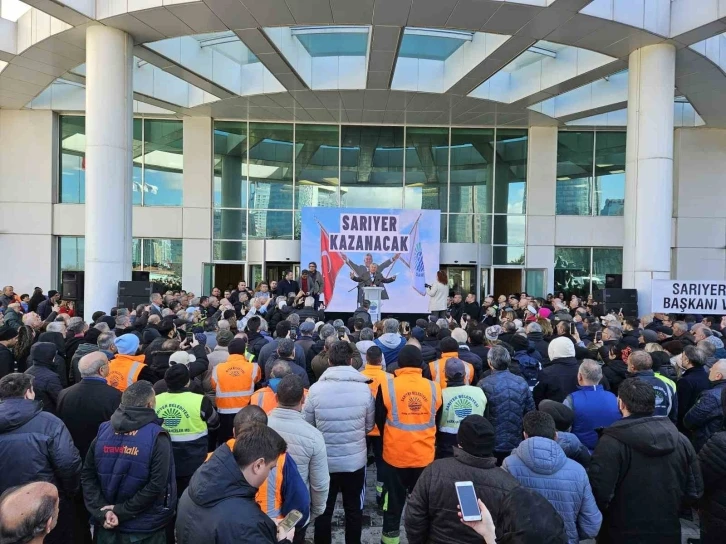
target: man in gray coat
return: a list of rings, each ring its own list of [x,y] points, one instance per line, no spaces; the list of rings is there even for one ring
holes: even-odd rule
[[[268,426],[277,431],[284,439],[288,446],[287,453],[294,459],[302,479],[308,488],[311,500],[310,521],[324,513],[328,497],[330,480],[328,469],[327,455],[324,437],[320,431],[305,421],[301,413],[304,399],[304,389],[302,380],[297,376],[290,374],[281,379],[276,389],[277,407],[268,415]],[[304,543],[306,527],[296,529],[294,544]]]
[[[304,416],[307,422],[318,428],[322,432],[326,445],[330,485],[325,512],[315,521],[315,543],[331,542],[331,523],[333,511],[338,493],[342,493],[346,520],[345,535],[346,542],[360,542],[362,529],[362,512],[365,484],[365,469],[367,461],[366,435],[373,429],[375,421],[375,403],[367,383],[369,378],[355,370],[351,365],[354,346],[347,342],[337,341],[328,350],[329,367],[311,388],[304,406]]]

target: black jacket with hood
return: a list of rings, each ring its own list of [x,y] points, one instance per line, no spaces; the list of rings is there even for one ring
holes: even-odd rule
[[[37,337],[36,343],[45,342],[49,342],[55,344],[57,352],[54,359],[56,364],[55,371],[59,376],[61,383],[64,388],[69,385],[69,376],[65,358],[65,340],[62,334],[58,332],[44,332]],[[32,360],[32,354],[29,358],[29,364]]]
[[[682,507],[696,501],[703,494],[703,482],[696,454],[689,440],[681,434],[668,418],[652,416],[631,416],[615,422],[605,429],[593,454],[588,472],[593,494],[604,517],[597,543],[608,542],[623,544],[681,544],[681,531],[679,513]]]
[[[698,458],[702,472],[704,484],[704,494],[699,503],[699,515],[702,525],[703,544],[709,544],[721,542],[726,531],[726,431],[722,431],[713,435],[698,453]]]
[[[176,525],[177,544],[211,544],[240,542],[260,544],[268,543],[277,544],[276,525],[260,508],[255,501],[257,490],[246,481],[230,449],[226,444],[221,444],[207,461],[192,476],[189,486],[184,492],[179,503]]]
[[[25,373],[33,376],[33,389],[35,392],[35,399],[43,402],[43,410],[51,413],[55,415],[57,405],[58,397],[63,388],[60,378],[56,371],[57,366],[56,361],[56,347],[53,343],[47,342],[39,342],[31,347],[30,358],[32,365]]]

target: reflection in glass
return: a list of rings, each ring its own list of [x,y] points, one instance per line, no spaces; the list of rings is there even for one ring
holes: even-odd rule
[[[557,170],[556,203],[556,215],[590,215],[590,191],[593,173],[593,158],[594,132],[590,131],[582,132],[576,132],[558,131]]]
[[[238,241],[223,241],[215,240],[213,243],[213,260],[238,261],[242,261],[246,260],[246,242]]]
[[[60,189],[60,203],[85,203],[85,197],[85,117],[79,116],[61,116],[59,124],[60,130],[61,166]]]
[[[525,214],[528,140],[528,133],[526,129],[497,129],[496,134],[496,169],[494,199],[494,213]]]
[[[491,200],[492,194],[494,129],[482,129],[454,128],[451,132],[451,162],[449,208],[451,212],[473,212],[490,213],[492,206]]]
[[[448,214],[448,222],[449,242],[454,243],[470,243],[491,244],[492,215],[478,214]]]
[[[525,243],[525,216],[521,215],[494,215],[494,244],[507,245],[516,245],[523,246]]]
[[[249,195],[249,207],[253,209],[293,209],[293,124],[250,123],[249,146],[249,176],[250,180]]]
[[[565,292],[582,296],[590,293],[590,248],[555,247],[555,254],[554,279],[554,286],[555,292]]]
[[[158,281],[164,283],[181,283],[182,273],[182,240],[176,239],[142,239],[143,243],[143,270],[150,272],[151,281]]]
[[[247,122],[215,122],[214,129],[214,168],[213,205],[218,207],[233,208],[242,208],[246,206],[248,185],[246,160],[247,154]]]
[[[183,179],[183,122],[179,120],[148,120],[144,121],[144,162],[143,205],[148,206],[182,206]],[[134,154],[135,160],[138,155]]]
[[[430,128],[408,127],[406,131],[406,190],[405,207],[411,209],[439,209],[443,212],[447,212],[447,203],[449,136],[447,128]]]
[[[246,239],[247,229],[247,210],[215,209],[213,215],[213,238],[217,239],[236,240],[242,240]]]
[[[525,261],[525,251],[524,247],[512,246],[493,246],[493,265],[524,265]]]
[[[403,182],[403,144],[404,140],[403,127],[375,126],[342,126],[341,143],[341,207],[402,208]]]
[[[295,135],[295,159],[296,181],[295,208],[300,209],[307,206],[326,207],[338,207],[339,143],[339,134],[337,126],[318,125],[303,125],[297,124]]]
[[[60,236],[58,240],[59,248],[59,265],[60,271],[72,270],[75,271],[84,270],[85,262],[85,237]]]
[[[622,248],[593,248],[593,256],[592,261],[593,265],[592,276],[592,288],[593,292],[605,287],[605,276],[609,274],[622,274],[623,260],[623,255]]]
[[[626,147],[626,132],[596,132],[595,137],[595,171],[594,210],[597,215],[610,216],[622,216],[624,212]]]
[[[543,269],[527,269],[525,273],[525,289],[528,295],[535,297],[540,297],[544,298],[546,294],[546,284],[545,280],[546,276],[546,271]]]
[[[293,221],[292,212],[286,211],[254,210],[250,210],[248,227],[249,239],[292,239],[292,235]]]

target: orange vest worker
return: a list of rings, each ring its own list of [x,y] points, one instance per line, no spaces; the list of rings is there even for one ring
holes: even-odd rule
[[[428,364],[433,381],[440,385],[442,390],[447,387],[447,382],[445,374],[445,365],[447,360],[451,358],[459,358],[458,352],[442,353],[441,358]],[[471,385],[474,378],[474,368],[472,364],[464,361],[465,367],[465,372],[464,381],[466,385]]]
[[[395,468],[416,468],[425,467],[433,462],[435,454],[436,414],[442,403],[441,389],[438,384],[423,377],[421,368],[413,367],[403,367],[395,371],[395,378],[389,374],[381,383],[382,400],[387,411],[383,437],[383,460]]]
[[[218,412],[222,414],[235,414],[242,408],[249,405],[255,384],[261,379],[261,375],[258,364],[249,362],[243,354],[246,347],[246,341],[239,339],[234,339],[229,345],[230,355],[226,362],[216,365],[213,370],[210,382],[215,391],[215,395]]]
[[[274,409],[278,407],[278,404],[275,392],[268,386],[255,392],[251,398],[250,404],[256,405],[260,407],[269,415]],[[308,390],[304,388],[304,400],[307,398]]]
[[[372,380],[368,385],[375,400],[377,395],[378,389],[382,381],[385,381],[390,374],[383,370],[380,365],[376,365],[366,364],[365,368],[360,373]],[[374,426],[373,430],[367,434],[369,436],[380,436],[380,432],[377,426]]]
[[[139,340],[137,336],[133,334],[125,334],[116,339],[115,344],[119,353],[109,362],[109,373],[106,379],[108,384],[122,392],[129,386],[136,382],[141,371],[144,366],[145,355],[135,355],[139,345]]]

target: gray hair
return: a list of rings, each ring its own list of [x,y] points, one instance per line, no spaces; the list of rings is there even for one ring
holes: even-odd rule
[[[270,372],[270,378],[282,378],[292,373],[290,365],[286,361],[280,360],[276,360],[272,366]]]
[[[189,305],[194,307],[199,306],[200,302],[200,298],[199,297],[195,297],[190,301]]]
[[[676,330],[677,331],[683,334],[687,333],[688,331],[688,325],[684,322],[686,321],[677,321],[672,324],[672,329],[675,335]]]
[[[697,342],[697,348],[705,354],[707,358],[715,356],[716,346],[707,340],[705,339]]]
[[[459,344],[463,344],[466,343],[468,336],[465,330],[461,328],[455,328],[451,333],[451,337],[455,339]]]
[[[502,328],[503,328],[505,333],[512,334],[516,333],[517,327],[515,323],[510,321],[509,321],[505,323],[504,324]]]
[[[372,329],[368,327],[361,329],[359,336],[361,341],[372,341],[375,339],[375,335]]]
[[[607,330],[609,334],[611,340],[620,341],[622,338],[622,331],[619,329],[612,326],[608,326],[605,330]]]
[[[267,332],[268,330],[268,323],[264,318],[260,317],[260,325],[258,330]]]
[[[344,327],[345,325],[344,321],[341,319],[337,319],[332,322],[333,327],[337,329],[341,327]]]
[[[311,309],[314,305],[315,299],[311,296],[309,296],[305,298],[304,302],[304,306],[307,307],[311,307]]]
[[[66,329],[66,326],[64,322],[61,322],[55,321],[50,323],[49,323],[46,328],[47,333],[48,332],[52,332],[65,333]]]
[[[230,330],[230,324],[228,320],[219,320],[217,323],[217,329],[218,331],[225,330]]]
[[[88,360],[84,361],[85,357],[81,357],[78,364],[79,372],[82,377],[90,377],[97,376],[100,370],[104,365],[108,364],[108,360],[104,354],[99,355],[89,361]]]
[[[300,324],[300,318],[298,314],[294,313],[293,313],[288,316],[286,320],[290,323],[292,327],[298,327]]]
[[[110,328],[106,322],[99,322],[94,325],[94,328],[101,332],[102,333],[111,331],[110,330]]]
[[[442,330],[447,330],[449,324],[447,320],[443,318],[439,318],[436,322],[436,325]]]
[[[288,338],[283,338],[278,340],[278,344],[277,349],[278,355],[282,357],[288,357],[292,355],[295,351],[294,347],[294,343],[292,339]]]
[[[116,327],[121,328],[125,326],[130,323],[130,317],[127,315],[118,315],[115,319],[115,323]]]
[[[582,377],[583,381],[587,381],[587,385],[597,385],[601,381],[603,374],[602,369],[598,363],[591,359],[584,359],[579,368],[578,372]]]
[[[104,332],[99,335],[97,342],[99,349],[104,350],[110,350],[113,345],[114,347],[116,337],[113,332]]]
[[[383,328],[385,333],[397,333],[400,325],[398,320],[391,318],[384,320]]]
[[[508,350],[502,346],[492,346],[487,355],[487,359],[491,367],[495,370],[506,370],[508,367],[511,359]]]
[[[534,322],[528,324],[526,328],[527,333],[542,333],[542,328],[538,323]]]
[[[329,337],[334,335],[335,333],[335,329],[332,325],[328,324],[324,324],[320,329],[319,334],[320,338],[324,340]]]
[[[693,346],[685,346],[683,353],[691,364],[694,366],[704,366],[707,360],[707,356],[704,350],[699,347]]]
[[[80,317],[74,317],[69,320],[67,327],[68,331],[75,333],[73,334],[78,334],[84,332],[86,325],[85,321]]]
[[[652,368],[652,359],[650,354],[644,351],[635,351],[628,357],[628,362],[636,371],[649,370]]]
[[[169,308],[164,308],[161,313],[162,315],[162,317],[166,317],[174,315],[174,312]]]
[[[325,348],[326,352],[327,351],[331,348],[334,343],[338,341],[337,335],[333,334],[325,338],[324,344]]]

